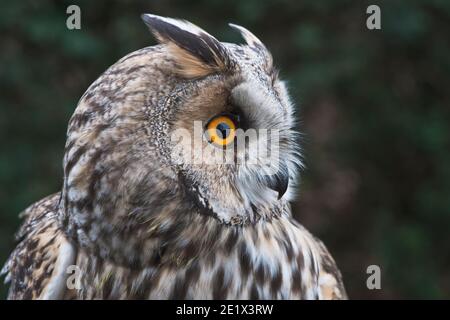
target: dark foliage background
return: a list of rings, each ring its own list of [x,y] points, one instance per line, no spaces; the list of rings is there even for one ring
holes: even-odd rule
[[[449,81],[450,61],[450,1],[337,1],[289,0],[113,1],[6,1],[0,3],[0,87],[0,263],[4,262],[14,245],[13,234],[19,225],[18,213],[35,201],[59,189],[62,181],[62,161],[66,124],[84,90],[110,65],[127,53],[155,42],[138,16],[144,12],[189,19],[224,41],[242,41],[226,24],[231,21],[246,26],[262,39],[271,50],[284,78],[288,80],[302,120],[301,130],[305,133],[304,150],[307,168],[304,172],[300,194],[295,206],[297,219],[325,242],[341,267],[350,298],[450,298],[450,121]],[[369,31],[366,27],[366,9],[369,4],[379,4],[382,12],[382,31]],[[66,7],[76,2],[82,9],[82,30],[69,31],[66,27]],[[382,290],[366,289],[366,267],[373,263],[382,268]],[[1,286],[0,297],[5,297],[7,287]]]

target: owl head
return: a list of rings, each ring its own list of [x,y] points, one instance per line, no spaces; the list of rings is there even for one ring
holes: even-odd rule
[[[64,163],[65,178],[61,207],[64,214],[63,222],[68,223],[81,241],[95,238],[99,229],[120,230],[135,230],[137,226],[163,212],[177,217],[197,214],[209,216],[226,225],[251,223],[263,219],[268,219],[284,208],[292,195],[292,190],[300,162],[298,140],[292,106],[285,85],[279,78],[270,53],[262,42],[245,28],[231,24],[243,37],[246,44],[223,43],[193,24],[186,21],[145,14],[141,17],[160,44],[128,54],[107,70],[83,95],[69,124]],[[97,221],[110,226],[98,226]]]

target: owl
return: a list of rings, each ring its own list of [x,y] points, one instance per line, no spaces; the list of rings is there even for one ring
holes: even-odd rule
[[[290,205],[301,165],[299,141],[293,107],[284,83],[279,78],[270,53],[264,44],[248,30],[238,25],[229,24],[244,37],[245,44],[223,43],[194,24],[181,20],[145,14],[141,17],[159,43],[128,54],[103,73],[85,92],[69,122],[63,163],[64,177],[62,190],[32,205],[21,214],[25,221],[17,235],[18,243],[2,271],[10,285],[9,299],[343,299],[347,297],[339,270],[325,246],[292,217]]]

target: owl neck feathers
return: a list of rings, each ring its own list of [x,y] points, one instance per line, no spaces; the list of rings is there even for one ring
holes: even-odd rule
[[[246,220],[239,216],[234,217],[228,222],[221,221],[216,213],[200,204],[180,181],[162,180],[163,173],[153,173],[152,177],[156,175],[157,179],[144,175],[138,183],[136,175],[132,179],[138,188],[119,200],[115,199],[121,191],[112,192],[107,195],[100,193],[76,200],[70,196],[77,192],[73,190],[66,191],[61,204],[60,217],[61,225],[67,236],[83,250],[96,257],[110,261],[116,264],[133,268],[154,267],[161,265],[176,265],[185,264],[207,253],[214,252],[214,248],[223,247],[231,251],[234,245],[233,238],[258,233],[258,229],[275,221],[290,219],[290,209],[287,203],[283,203],[270,209],[267,213],[259,212],[256,219]],[[107,174],[94,170],[95,174],[90,176],[90,179],[96,179],[98,184],[100,175]],[[91,180],[90,184],[94,184],[101,190],[104,186],[98,185]],[[116,182],[117,187],[123,182]]]
[[[283,216],[273,220],[269,223],[262,221],[247,227],[237,226],[232,227],[221,224],[211,217],[188,213],[185,217],[191,220],[185,225],[177,225],[180,221],[176,219],[170,223],[165,224],[165,232],[156,227],[150,231],[155,238],[160,240],[153,250],[153,259],[141,266],[121,265],[111,259],[101,259],[82,249],[77,260],[82,270],[84,284],[79,294],[83,299],[104,298],[120,299],[124,293],[129,293],[133,299],[187,299],[203,297],[207,299],[226,299],[228,290],[231,297],[259,299],[255,289],[250,293],[251,287],[260,286],[259,297],[276,298],[280,290],[285,290],[285,294],[291,290],[293,298],[315,298],[315,292],[308,292],[307,288],[317,288],[316,280],[319,270],[318,263],[319,259],[317,247],[313,237],[304,229],[289,217]],[[268,292],[264,290],[266,282],[271,284]],[[218,291],[222,285],[224,289]]]

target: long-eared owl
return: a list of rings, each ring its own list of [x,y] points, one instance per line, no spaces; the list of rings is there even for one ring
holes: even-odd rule
[[[186,21],[146,14],[141,17],[158,41],[157,45],[135,51],[122,58],[99,77],[85,92],[69,122],[63,163],[64,175],[62,190],[34,204],[22,213],[25,221],[17,236],[18,244],[2,271],[10,285],[9,299],[346,299],[346,294],[339,271],[324,245],[292,218],[290,205],[301,165],[299,141],[293,107],[284,83],[279,79],[270,53],[264,44],[247,29],[231,24],[244,38],[245,44],[223,43],[195,25]]]

